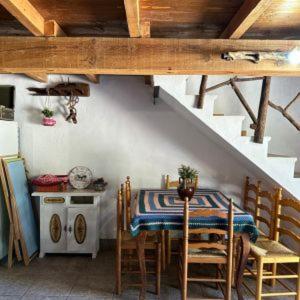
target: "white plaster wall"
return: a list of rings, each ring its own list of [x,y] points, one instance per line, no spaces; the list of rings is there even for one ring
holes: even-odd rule
[[[26,88],[32,86],[45,86],[20,75],[0,75],[0,84],[12,84],[16,86],[16,119],[19,123],[21,140],[21,151],[26,160],[31,176],[47,173],[64,174],[77,165],[84,165],[90,168],[96,177],[103,176],[109,183],[105,199],[101,204],[101,238],[114,238],[115,222],[115,196],[117,188],[127,175],[131,175],[134,188],[149,187],[160,187],[162,177],[165,173],[177,177],[177,169],[180,164],[188,164],[199,170],[200,176],[200,185],[221,190],[238,201],[245,176],[250,173],[230,154],[225,152],[204,136],[187,121],[174,112],[170,107],[160,100],[154,107],[152,96],[152,91],[149,87],[145,86],[143,77],[117,76],[102,76],[100,85],[91,84],[91,96],[87,98],[81,98],[78,107],[78,124],[74,125],[66,122],[64,118],[64,99],[52,98],[56,112],[57,125],[51,128],[40,125],[41,119],[40,111],[44,102],[41,98],[30,96]],[[56,82],[61,80],[61,76],[51,76],[49,81]],[[78,77],[70,77],[70,80],[82,80]]]
[[[266,135],[272,137],[270,144],[270,148],[269,152],[275,154],[281,154],[289,156],[298,157],[298,161],[296,165],[296,171],[300,172],[300,132],[294,127],[276,110],[269,108],[267,122]],[[249,116],[240,103],[239,100],[230,86],[225,86],[210,93],[218,95],[215,106],[215,112],[227,115],[245,115],[247,118],[243,125],[244,129],[248,131],[248,135],[253,135],[253,131],[248,126],[252,123]],[[291,78],[289,77],[272,77],[270,100],[275,103],[284,107],[300,92],[300,77]],[[251,81],[253,82],[237,83],[246,99],[257,116],[261,90],[261,81]],[[191,75],[187,81],[187,93],[192,94],[198,94],[201,78],[201,76]],[[288,111],[300,123],[300,98]],[[209,87],[229,79],[229,76],[209,76],[208,87]]]

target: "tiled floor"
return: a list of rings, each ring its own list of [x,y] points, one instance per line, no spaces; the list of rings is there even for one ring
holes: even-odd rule
[[[105,250],[99,252],[98,257],[94,260],[87,256],[48,255],[42,259],[37,258],[31,262],[30,267],[25,267],[21,264],[15,265],[12,270],[8,270],[3,266],[0,267],[0,300],[29,299],[71,299],[79,300],[86,299],[138,299],[138,289],[126,289],[120,298],[114,295],[114,251]],[[166,299],[175,300],[180,299],[180,292],[178,288],[177,272],[175,264],[168,268],[168,271],[162,275],[162,287],[160,299]],[[189,296],[210,298],[221,295],[220,291],[216,290],[214,285],[210,285],[189,284]],[[150,286],[147,295],[147,299],[157,299],[156,295],[150,292],[155,289]],[[245,299],[254,299],[249,294],[245,291]],[[236,299],[236,295],[234,290],[234,299]],[[284,298],[275,298],[281,300]],[[249,282],[253,285],[252,281]]]

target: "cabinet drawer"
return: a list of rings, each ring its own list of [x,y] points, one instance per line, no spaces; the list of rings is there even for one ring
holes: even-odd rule
[[[94,197],[92,196],[71,196],[70,199],[70,204],[81,205],[94,204]]]
[[[43,199],[43,203],[46,204],[61,204],[65,203],[65,198],[63,197],[44,197]]]

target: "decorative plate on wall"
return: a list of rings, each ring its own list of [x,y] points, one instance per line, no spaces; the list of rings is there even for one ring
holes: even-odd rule
[[[92,174],[91,170],[86,167],[82,166],[77,166],[72,169],[69,174],[69,181],[72,186],[77,189],[84,189],[88,187],[91,184],[92,180]]]

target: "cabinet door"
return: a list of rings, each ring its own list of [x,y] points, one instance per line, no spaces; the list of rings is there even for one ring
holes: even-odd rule
[[[67,247],[67,240],[66,236],[67,224],[67,210],[64,204],[49,204],[41,206],[41,216],[40,214],[41,224],[40,236],[41,242],[41,252],[50,252],[48,253],[55,252],[66,251]]]
[[[97,238],[96,232],[97,216],[97,210],[93,207],[68,207],[68,231],[67,238],[68,242],[67,247],[69,252],[91,253],[95,253],[95,242]]]

